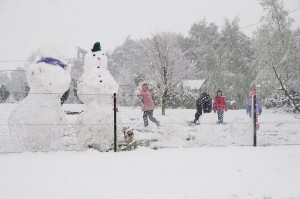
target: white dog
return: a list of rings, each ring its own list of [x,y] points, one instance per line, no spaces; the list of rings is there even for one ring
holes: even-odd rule
[[[123,127],[122,131],[124,134],[125,141],[128,142],[128,143],[133,141],[134,135],[133,131],[128,127]]]

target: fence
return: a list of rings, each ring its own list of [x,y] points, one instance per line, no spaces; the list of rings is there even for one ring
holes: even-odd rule
[[[61,104],[60,98],[61,94],[30,93],[22,101],[15,103],[0,103],[0,152],[45,151],[70,150],[85,150],[89,148],[94,148],[100,151],[113,151],[130,150],[141,146],[155,148],[217,146],[245,146],[292,145],[300,145],[300,114],[288,113],[280,109],[263,109],[262,114],[258,117],[259,129],[254,128],[254,121],[247,115],[245,109],[235,110],[230,109],[224,113],[224,124],[217,124],[217,113],[204,113],[200,118],[199,122],[194,123],[195,109],[166,109],[165,115],[161,115],[161,107],[157,106],[152,114],[160,123],[160,127],[149,120],[149,125],[145,127],[142,108],[133,104],[124,107],[119,96],[86,94],[79,96],[85,104]],[[126,127],[125,136],[123,131]]]

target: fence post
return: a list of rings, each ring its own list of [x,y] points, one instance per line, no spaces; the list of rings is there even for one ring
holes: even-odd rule
[[[253,121],[253,126],[254,142],[254,147],[256,147],[257,143],[256,127],[257,119],[256,114],[257,116],[256,109],[256,96],[254,93],[252,100],[252,105],[253,117],[252,115],[253,119],[252,117]]]
[[[117,116],[116,111],[117,113],[116,98],[116,93],[114,93],[114,110],[113,108],[114,112],[114,152],[117,152]]]

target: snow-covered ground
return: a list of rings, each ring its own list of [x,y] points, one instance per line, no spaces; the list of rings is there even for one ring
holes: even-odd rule
[[[195,109],[170,109],[166,110],[166,115],[162,116],[158,107],[154,112],[154,116],[162,123],[158,129],[155,124],[149,121],[149,126],[145,128],[143,124],[141,107],[120,107],[117,115],[118,121],[118,142],[124,141],[121,130],[122,127],[130,127],[133,131],[135,135],[135,141],[140,143],[147,141],[147,146],[154,148],[194,147],[201,146],[249,146],[253,145],[253,133],[252,120],[246,115],[245,110],[230,110],[224,114],[225,125],[216,124],[217,114],[213,113],[205,114],[201,117],[200,125],[192,125],[190,122],[194,119]],[[259,118],[260,128],[257,132],[257,145],[263,146],[268,145],[289,145],[300,144],[300,114],[287,113],[279,110],[269,109],[264,109],[262,114]],[[17,104],[0,104],[0,152],[13,152],[13,137],[9,134],[7,126],[7,119],[9,114]],[[64,141],[66,150],[78,150],[77,145],[76,138],[73,133],[75,121],[78,115],[67,114],[69,122],[68,130],[65,134]],[[84,105],[72,105],[68,104],[63,107],[66,112],[80,112],[84,109]],[[108,106],[108,111],[113,111]]]
[[[252,121],[246,114],[246,110],[230,110],[224,114],[224,121],[227,125],[222,125],[216,124],[218,114],[214,113],[205,114],[200,117],[200,125],[193,125],[190,123],[194,118],[195,110],[191,109],[174,109],[166,110],[166,115],[162,116],[159,109],[155,110],[154,115],[163,125],[158,129],[154,124],[150,122],[150,127],[146,128],[143,127],[142,114],[141,109],[137,108],[126,108],[122,107],[120,112],[121,124],[118,126],[129,126],[138,132],[144,132],[141,134],[137,134],[138,136],[149,137],[157,135],[159,140],[156,144],[162,147],[176,147],[181,146],[185,147],[202,146],[219,146],[238,145],[249,146],[253,145],[253,130]],[[278,110],[263,110],[263,114],[259,118],[260,128],[257,132],[257,145],[275,145],[296,144],[300,144],[300,114],[296,115]]]
[[[225,198],[238,199],[300,199],[300,146],[239,147],[209,147],[166,149],[154,150],[147,148],[140,148],[131,152],[103,153],[93,150],[82,152],[21,153],[15,154],[0,154],[0,199],[18,199],[22,198],[35,199],[55,199],[59,198],[70,199],[80,199],[84,198],[93,199],[103,198],[108,199],[158,199],[162,198],[167,199],[221,199]]]
[[[101,153],[95,150],[81,151],[65,151],[45,153],[41,152],[33,153],[29,152],[21,153],[0,153],[0,199],[17,199],[21,198],[40,199],[52,199],[56,198],[79,199],[86,198],[93,199],[104,198],[149,199],[168,198],[175,199],[222,198],[242,199],[246,198],[279,199],[300,199],[300,145],[292,145],[300,143],[300,121],[299,116],[277,110],[263,110],[263,115],[259,118],[261,127],[257,134],[259,147],[252,147],[253,137],[251,122],[244,110],[230,110],[224,114],[226,125],[216,125],[217,114],[210,113],[202,116],[200,125],[191,125],[190,121],[194,119],[195,110],[178,109],[167,110],[165,116],[161,116],[159,108],[155,110],[154,115],[161,122],[162,126],[158,128],[151,122],[148,128],[143,127],[142,118],[142,112],[140,108],[119,107],[118,118],[118,127],[128,126],[134,130],[136,141],[151,140],[149,147],[139,147],[135,150],[128,151]],[[0,145],[3,152],[7,152],[7,147],[11,140],[7,140],[9,133],[6,123],[9,113],[17,104],[0,104]],[[68,115],[69,126],[65,136],[66,150],[76,149],[76,139],[72,133],[73,125],[77,115]],[[65,105],[64,110],[69,111],[80,111],[85,107],[77,105]],[[123,137],[119,134],[118,140],[122,141]]]

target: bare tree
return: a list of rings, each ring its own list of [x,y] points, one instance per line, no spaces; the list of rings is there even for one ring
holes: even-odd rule
[[[264,88],[265,93],[267,93],[267,88],[270,92],[270,88],[283,90],[285,95],[290,101],[294,108],[299,111],[299,103],[298,106],[290,95],[291,90],[298,87],[299,83],[300,69],[299,61],[300,49],[299,47],[300,37],[299,31],[292,30],[291,26],[293,22],[293,19],[289,17],[289,12],[285,10],[283,2],[279,0],[261,0],[260,4],[261,4],[265,12],[265,13],[262,19],[264,23],[257,32],[256,36],[259,71],[257,82],[261,82],[266,85]]]
[[[300,112],[300,104],[297,104],[294,100],[290,94],[288,90],[289,86],[289,82],[293,81],[292,79],[295,73],[292,73],[285,78],[282,77],[277,70],[278,66],[282,65],[286,60],[288,52],[287,52],[280,62],[276,64],[272,63],[271,64],[273,70],[276,77],[280,84],[281,89],[283,90],[285,94],[288,98],[292,104],[296,111]],[[271,55],[270,51],[269,49],[269,52]],[[299,79],[299,78],[300,77],[296,78]]]
[[[156,89],[160,95],[162,111],[162,115],[165,115],[166,101],[167,94],[175,89],[178,84],[184,79],[188,77],[193,76],[195,72],[195,64],[186,59],[185,55],[180,46],[178,42],[179,36],[175,34],[169,33],[161,33],[153,36],[153,38],[149,40],[145,40],[142,44],[144,49],[144,57],[148,67],[148,74],[150,75],[150,79],[155,83]]]

